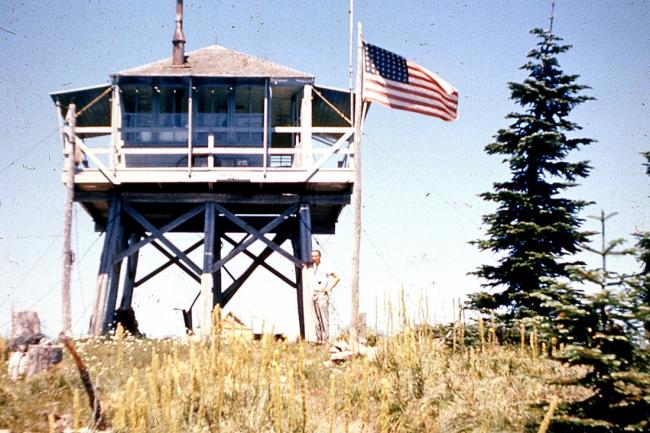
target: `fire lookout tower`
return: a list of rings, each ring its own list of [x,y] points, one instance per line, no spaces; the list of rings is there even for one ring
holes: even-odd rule
[[[96,288],[96,299],[89,332],[97,336],[110,330],[120,312],[132,312],[133,289],[174,264],[199,284],[201,335],[209,332],[209,316],[215,305],[225,306],[258,267],[263,267],[295,290],[301,337],[305,335],[301,265],[310,255],[312,234],[333,234],[339,214],[350,201],[354,182],[353,128],[350,113],[350,92],[315,85],[313,76],[217,45],[185,53],[182,26],[182,0],[178,0],[173,57],[110,75],[110,84],[51,93],[74,147],[63,149],[73,174],[74,199],[92,216],[97,230],[105,232]],[[136,279],[138,255],[155,247],[168,261],[146,275]],[[294,264],[295,274],[287,276],[266,262],[274,251]],[[202,239],[189,246],[178,246],[165,235],[172,232],[201,233]],[[253,260],[240,276],[231,275],[225,266],[240,254]],[[92,147],[83,140],[106,135],[109,146]],[[203,263],[195,263],[188,255],[202,246]],[[248,249],[255,241],[266,244],[262,252],[257,254]],[[192,327],[192,309],[183,313],[186,326]]]

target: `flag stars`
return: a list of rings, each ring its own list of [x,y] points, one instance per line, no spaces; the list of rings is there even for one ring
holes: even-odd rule
[[[376,75],[389,80],[405,83],[408,83],[408,68],[406,63],[406,59],[396,54],[384,49],[368,44],[364,43],[365,62],[364,63],[366,72]]]

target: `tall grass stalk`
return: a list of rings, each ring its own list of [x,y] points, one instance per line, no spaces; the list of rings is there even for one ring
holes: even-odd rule
[[[484,321],[482,316],[479,316],[478,323],[478,331],[480,344],[480,348],[482,352],[485,350],[485,334]]]
[[[77,388],[73,388],[72,411],[72,426],[74,431],[78,431],[81,426],[81,407],[79,391]]]
[[[269,432],[329,433],[347,431],[352,433],[369,432],[521,432],[531,425],[539,426],[544,413],[530,404],[549,400],[555,394],[565,401],[575,398],[577,392],[547,384],[554,377],[571,378],[573,373],[551,359],[532,357],[532,351],[498,344],[494,323],[478,321],[481,346],[459,346],[460,328],[455,331],[456,351],[441,344],[443,335],[400,318],[403,328],[394,334],[377,338],[376,356],[371,360],[360,357],[350,359],[342,365],[323,364],[329,355],[324,346],[277,341],[270,336],[254,341],[223,335],[219,312],[214,312],[212,332],[208,339],[143,340],[127,335],[110,339],[93,339],[77,343],[80,352],[88,364],[93,378],[101,377],[98,385],[108,424],[114,432]],[[51,413],[73,412],[71,427],[78,427],[89,414],[88,409],[81,410],[69,384],[77,383],[78,377],[71,360],[66,359],[59,369],[30,382],[11,384],[0,371],[0,429],[6,427],[14,431],[49,431],[48,418],[32,408],[46,406]],[[123,348],[124,368],[115,368],[119,346]],[[47,400],[58,393],[65,402],[59,407]],[[464,318],[456,312],[454,318],[458,326]],[[531,332],[533,346],[537,345],[536,333]]]

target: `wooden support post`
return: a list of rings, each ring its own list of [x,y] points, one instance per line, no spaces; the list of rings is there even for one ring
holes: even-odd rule
[[[311,210],[310,205],[306,203],[302,203],[300,206],[299,215],[299,232],[301,244],[300,255],[300,260],[304,263],[310,259],[312,248],[312,243],[311,236],[312,232],[311,215]]]
[[[89,330],[89,334],[97,336],[101,335],[104,315],[104,309],[106,301],[106,293],[108,288],[109,278],[109,270],[113,265],[113,259],[116,239],[115,238],[117,222],[121,215],[121,198],[116,198],[112,200],[108,218],[103,249],[102,250],[96,288],[96,295],[94,309]]]
[[[309,204],[303,203],[300,207],[298,218],[298,238],[296,243],[294,243],[294,254],[296,254],[302,263],[306,263],[310,258],[312,248],[311,235],[312,231],[311,222],[311,210]],[[304,284],[306,280],[302,275],[303,267],[296,267],[296,290],[300,336],[304,339],[306,335],[305,330],[305,309]],[[311,302],[310,295],[306,302]]]
[[[223,308],[222,293],[222,277],[221,268],[214,270],[213,275],[213,308],[217,305]],[[213,262],[219,261],[221,258],[221,230],[216,226],[217,222],[216,213],[215,214],[215,232],[213,250]],[[230,274],[224,266],[222,268]],[[209,267],[212,268],[212,262]]]
[[[135,285],[139,252],[139,250],[129,255],[127,261],[127,268],[122,291],[122,296],[119,309],[122,310],[127,310],[132,307],[133,292]],[[129,247],[140,241],[140,234],[133,232],[130,236],[128,241]]]
[[[215,229],[215,209],[213,201],[205,204],[204,233],[204,250],[203,271],[201,277],[201,303],[202,307],[201,312],[201,329],[200,336],[206,338],[210,336],[211,326],[211,317],[213,309],[213,299],[214,277],[213,269],[214,257]]]
[[[104,309],[104,313],[102,329],[102,333],[105,334],[111,330],[114,320],[118,294],[121,269],[123,260],[120,260],[109,266],[109,273],[107,289],[106,302]],[[115,229],[112,256],[114,257],[121,250],[128,248],[128,240],[125,235],[123,226],[121,216],[117,216]]]
[[[71,310],[70,289],[71,275],[73,259],[73,252],[71,246],[71,230],[73,207],[74,193],[75,159],[76,149],[75,140],[76,110],[74,104],[69,104],[66,120],[67,128],[63,134],[64,144],[64,154],[65,160],[64,164],[66,199],[65,204],[64,227],[63,264],[62,303],[62,334],[69,335],[71,328]]]
[[[308,311],[308,305],[305,304],[303,281],[304,281],[303,276],[304,268],[294,267],[295,273],[295,281],[298,317],[299,333],[301,339],[305,339],[306,335],[305,312]],[[292,247],[295,257],[301,260],[301,243],[300,234],[294,233],[291,239]]]

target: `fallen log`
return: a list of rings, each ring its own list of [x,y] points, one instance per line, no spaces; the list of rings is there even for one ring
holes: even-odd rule
[[[97,393],[93,385],[88,371],[83,361],[77,352],[72,341],[62,333],[60,336],[62,342],[71,355],[76,365],[80,375],[81,380],[88,398],[93,420],[93,428],[102,429],[104,423],[102,418],[101,407]]]

